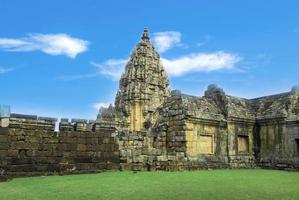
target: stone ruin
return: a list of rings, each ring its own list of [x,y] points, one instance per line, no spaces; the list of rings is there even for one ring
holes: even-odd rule
[[[171,171],[222,168],[250,168],[259,167],[294,170],[299,169],[299,86],[295,87],[289,92],[252,99],[246,99],[227,95],[222,89],[215,85],[210,85],[205,92],[204,96],[200,97],[183,94],[177,90],[170,91],[168,78],[158,54],[150,41],[148,30],[145,29],[139,42],[133,52],[120,79],[119,88],[116,95],[115,104],[105,108],[101,108],[96,121],[77,119],[61,119],[59,123],[59,132],[54,130],[57,119],[27,115],[8,113],[0,115],[0,177],[9,176],[27,176],[56,173],[60,174],[92,172],[99,172],[107,170],[145,170],[149,171],[164,170]]]

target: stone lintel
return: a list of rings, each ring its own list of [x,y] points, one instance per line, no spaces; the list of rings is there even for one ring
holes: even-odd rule
[[[225,127],[227,126],[227,121],[225,120],[210,119],[200,118],[189,118],[186,120],[187,122],[196,123],[208,125],[213,125],[220,126],[218,125]]]
[[[253,124],[251,125],[255,124],[256,121],[255,118],[246,118],[232,117],[228,117],[227,120],[227,122],[232,123],[242,123]]]
[[[289,125],[293,125],[298,126],[299,124],[299,119],[295,119],[297,120],[286,120],[286,124]]]

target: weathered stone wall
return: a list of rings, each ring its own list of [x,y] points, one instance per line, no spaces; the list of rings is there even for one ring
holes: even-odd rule
[[[299,158],[298,154],[299,138],[299,87],[293,87],[291,91],[275,95],[258,98],[251,100],[252,104],[252,110],[254,110],[256,114],[256,119],[255,132],[256,136],[255,145],[255,150],[258,164],[263,167],[277,168],[282,169],[288,168],[289,169],[299,169]]]
[[[6,157],[7,159],[8,142],[8,134],[9,130],[8,128],[4,128],[0,126],[0,182],[5,181],[7,180],[6,171],[7,162]]]
[[[5,171],[8,176],[23,176],[58,173],[62,174],[73,173],[96,172],[115,169],[130,170],[165,170],[169,171],[206,169],[215,168],[228,168],[253,167],[257,164],[263,167],[288,168],[298,168],[299,159],[299,149],[298,145],[299,133],[298,121],[274,120],[261,120],[257,122],[241,119],[231,118],[227,121],[208,120],[198,119],[185,115],[189,111],[165,112],[160,109],[161,120],[157,122],[157,126],[149,131],[120,131],[115,128],[115,124],[103,123],[89,123],[85,120],[76,120],[69,122],[63,120],[60,124],[59,132],[54,131],[55,122],[49,119],[33,119],[11,118],[9,128],[0,127],[0,168]]]
[[[186,166],[185,169],[194,168],[211,168],[234,167],[255,167],[254,150],[254,120],[233,117],[225,118],[222,114],[222,110],[218,108],[217,104],[210,101],[204,98],[200,98],[181,94],[179,91],[173,91],[171,96],[165,102],[162,107],[159,119],[157,123],[162,127],[166,124],[165,128],[167,155],[175,156],[176,160],[184,161]]]
[[[156,153],[152,147],[152,137],[151,137],[145,132],[120,132],[118,136],[118,140],[120,151],[120,164],[121,170],[150,170],[150,165],[154,162]]]
[[[200,114],[206,118],[198,118],[196,107],[199,105],[200,109],[205,109],[203,102],[191,104],[194,98],[189,96],[184,96],[177,92],[174,92],[155,113],[154,112],[149,120],[152,124],[149,129],[144,129],[144,131],[134,132],[118,132],[118,139],[120,151],[121,168],[132,170],[166,170],[170,171],[183,170],[192,170],[216,168],[243,167],[255,167],[254,148],[254,120],[248,120],[237,118],[231,118],[227,121],[219,116],[213,116],[208,120],[204,112]]]
[[[259,150],[258,159],[259,165],[263,167],[285,169],[299,169],[299,141],[299,121],[289,121],[283,118],[281,119],[275,119],[259,120],[259,135],[260,139],[259,144]]]
[[[95,124],[89,124],[84,120],[75,120],[76,122],[70,123],[65,121],[60,123],[60,128],[59,132],[54,131],[56,121],[50,118],[37,119],[33,116],[25,118],[10,118],[9,128],[0,128],[0,167],[8,176],[17,176],[58,173],[72,173],[95,172],[119,168],[119,147],[113,134],[115,130],[112,128],[103,129]]]
[[[228,145],[227,143],[228,153],[228,159],[231,166],[238,167],[251,167],[255,166],[256,162],[255,163],[254,148],[254,140],[256,139],[254,133],[255,128],[254,130],[255,121],[249,120],[247,119],[231,118],[228,120],[227,127],[227,138]]]

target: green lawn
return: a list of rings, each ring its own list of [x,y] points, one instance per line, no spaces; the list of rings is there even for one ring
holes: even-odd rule
[[[110,172],[97,174],[79,175],[24,178],[18,178],[8,182],[0,183],[0,200],[94,200],[107,199],[137,200],[148,199],[168,199],[172,200],[181,199],[187,200],[192,199],[234,200],[251,199],[274,200],[299,199],[299,172],[292,172],[268,170],[214,170],[210,171],[178,172],[139,172],[135,174],[131,172]]]

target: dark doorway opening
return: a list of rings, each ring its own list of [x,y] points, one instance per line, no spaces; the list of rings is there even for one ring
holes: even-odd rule
[[[295,152],[296,156],[299,156],[299,139],[295,139]]]

